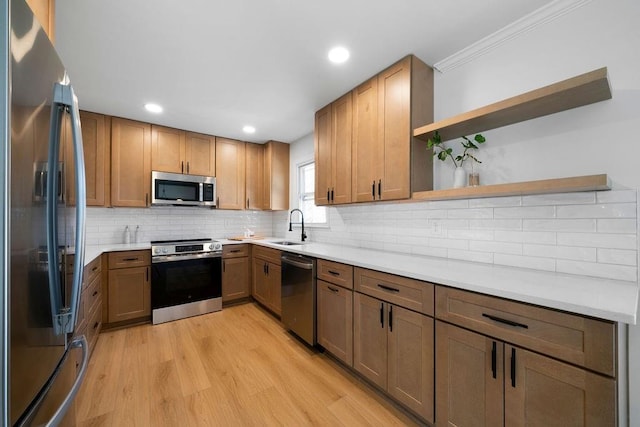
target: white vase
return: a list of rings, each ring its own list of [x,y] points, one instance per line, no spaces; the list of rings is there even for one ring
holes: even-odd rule
[[[459,166],[454,171],[454,182],[453,186],[454,188],[458,188],[465,187],[467,183],[466,181],[467,179],[467,175],[466,171],[463,167]]]

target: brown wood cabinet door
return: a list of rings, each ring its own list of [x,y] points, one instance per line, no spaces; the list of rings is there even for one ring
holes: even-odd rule
[[[250,266],[248,257],[235,258],[223,259],[222,288],[222,301],[226,302],[248,297],[250,294],[249,272]]]
[[[503,426],[503,360],[504,346],[502,342],[440,321],[436,321],[436,353],[435,357],[436,395],[436,427],[459,426],[484,427]]]
[[[264,146],[259,144],[245,143],[246,166],[245,183],[246,198],[245,209],[259,210],[264,209]]]
[[[52,43],[55,44],[55,0],[26,0],[26,1],[41,25]]]
[[[150,267],[137,267],[133,268],[126,268],[109,271],[108,288],[108,319],[110,323],[145,317],[151,315],[150,294]]]
[[[268,263],[267,266],[268,293],[268,304],[273,311],[278,315],[281,315],[281,266],[272,263]]]
[[[353,90],[353,118],[352,163],[352,200],[357,202],[377,200],[377,185],[380,178],[377,165],[380,153],[378,130],[378,78],[374,77]]]
[[[80,115],[82,126],[82,132],[85,166],[86,186],[87,206],[109,206],[107,187],[108,188],[110,164],[109,148],[110,132],[110,119],[105,115],[82,111],[81,110]]]
[[[352,157],[352,93],[348,93],[332,104],[332,136],[331,141],[332,163],[331,176],[332,186],[331,203],[336,204],[351,203],[352,184],[351,179]]]
[[[215,137],[191,132],[187,132],[185,138],[186,138],[185,147],[185,158],[186,164],[185,169],[185,173],[194,175],[209,176],[215,176]]]
[[[433,424],[434,418],[434,319],[394,305],[388,304],[388,350],[389,364],[388,391],[392,396],[429,422]]]
[[[149,124],[118,118],[112,118],[111,177],[111,206],[132,207],[147,207],[149,202],[151,179],[151,128]]]
[[[217,208],[224,209],[244,209],[246,201],[245,198],[245,142],[221,138],[216,138],[216,175],[217,195],[218,199]]]
[[[276,141],[268,141],[265,146],[264,179],[264,209],[273,210],[289,210],[289,185],[290,165],[289,144]]]
[[[269,290],[266,269],[267,262],[263,260],[254,258],[253,260],[252,281],[252,296],[259,302],[264,305],[268,305]]]
[[[317,282],[317,333],[318,343],[340,360],[352,367],[353,365],[353,291],[319,280]]]
[[[332,184],[331,180],[332,174],[332,143],[331,138],[332,134],[331,129],[332,129],[331,120],[332,116],[331,111],[331,105],[328,105],[315,113],[314,139],[315,161],[315,203],[317,206],[330,204],[330,193]]]
[[[408,57],[384,71],[378,77],[378,136],[381,148],[380,157],[377,164],[378,170],[377,175],[381,181],[381,192],[379,197],[383,200],[410,198],[410,178],[411,126],[410,122],[411,108],[411,57]]]
[[[543,426],[547,427],[594,426],[616,426],[616,383],[614,379],[602,376],[511,345],[505,345],[505,426]]]
[[[386,390],[387,386],[388,359],[387,344],[387,326],[386,313],[388,305],[377,299],[358,293],[354,293],[354,368],[364,376],[380,387]]]
[[[186,173],[185,156],[185,131],[154,125],[152,125],[152,170],[157,171],[176,173]]]

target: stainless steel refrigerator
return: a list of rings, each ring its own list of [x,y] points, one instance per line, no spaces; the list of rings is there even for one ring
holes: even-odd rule
[[[0,275],[2,283],[0,297],[0,315],[2,386],[0,392],[2,417],[0,425],[59,425],[71,405],[86,370],[87,352],[86,339],[74,335],[84,263],[86,196],[81,132],[77,102],[64,67],[55,50],[24,0],[1,0],[0,16],[0,219],[3,223],[0,250]]]

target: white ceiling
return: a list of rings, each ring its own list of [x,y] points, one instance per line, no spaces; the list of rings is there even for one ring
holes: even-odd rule
[[[550,2],[545,0],[210,0],[56,0],[56,46],[68,70],[83,109],[200,132],[256,142],[272,139],[291,142],[313,131],[314,112],[405,55],[413,52],[430,66]],[[351,51],[351,59],[343,65],[333,65],[326,60],[329,48],[340,43]],[[142,108],[147,101],[164,105],[164,113],[153,116]],[[258,131],[251,137],[241,132],[244,124],[254,125]]]

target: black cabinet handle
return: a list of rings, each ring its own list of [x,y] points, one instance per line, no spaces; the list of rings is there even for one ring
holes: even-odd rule
[[[328,270],[328,273],[335,276],[339,276],[340,274],[341,273],[332,270]]]
[[[97,330],[98,325],[99,327],[99,323],[100,322],[96,321],[93,326],[94,331],[96,328]]]
[[[181,173],[184,173],[184,161],[181,161]]]
[[[148,196],[149,196],[147,192],[145,195],[145,206],[148,206]]]
[[[139,259],[138,257],[135,257],[131,258],[123,258],[123,261],[138,261]]]
[[[93,292],[92,296],[94,297],[98,295],[98,291],[97,290]]]
[[[327,202],[330,202],[331,198],[330,197],[330,190],[328,187],[327,192]]]
[[[509,320],[505,319],[495,316],[484,313],[483,312],[482,316],[488,318],[493,321],[505,324],[510,326],[528,329],[528,325]]]
[[[392,333],[393,329],[393,307],[391,304],[389,312],[389,329]]]
[[[372,184],[372,197],[375,201],[375,179]]]
[[[339,290],[330,286],[328,286],[328,289],[334,293],[338,293],[339,291]]]
[[[381,327],[384,328],[384,316],[383,303],[380,303],[380,319]]]
[[[250,205],[250,200],[248,197],[247,200],[246,205],[247,209],[248,209]]]
[[[219,202],[219,197],[217,197],[216,200],[216,207],[219,207],[220,203]]]
[[[238,253],[242,251],[238,249],[233,249],[235,250],[231,250],[228,252],[233,253]]]
[[[94,272],[98,270],[98,267],[96,266],[92,268],[92,272]]]
[[[511,383],[512,387],[516,388],[516,352],[515,348],[512,348],[511,355]]]
[[[335,201],[334,200],[334,190],[335,189],[331,188],[331,202]]]
[[[382,284],[377,284],[378,287],[384,290],[392,292],[400,292],[400,290],[395,288],[390,287]]]
[[[492,351],[491,355],[492,359],[492,375],[495,380],[497,377],[497,345],[495,341],[494,341],[492,345]]]
[[[149,282],[149,267],[147,267],[146,270],[146,281]]]
[[[381,199],[381,180],[379,180],[378,183],[378,198]]]
[[[190,171],[190,165],[188,160],[187,162],[187,173],[191,172]]]

